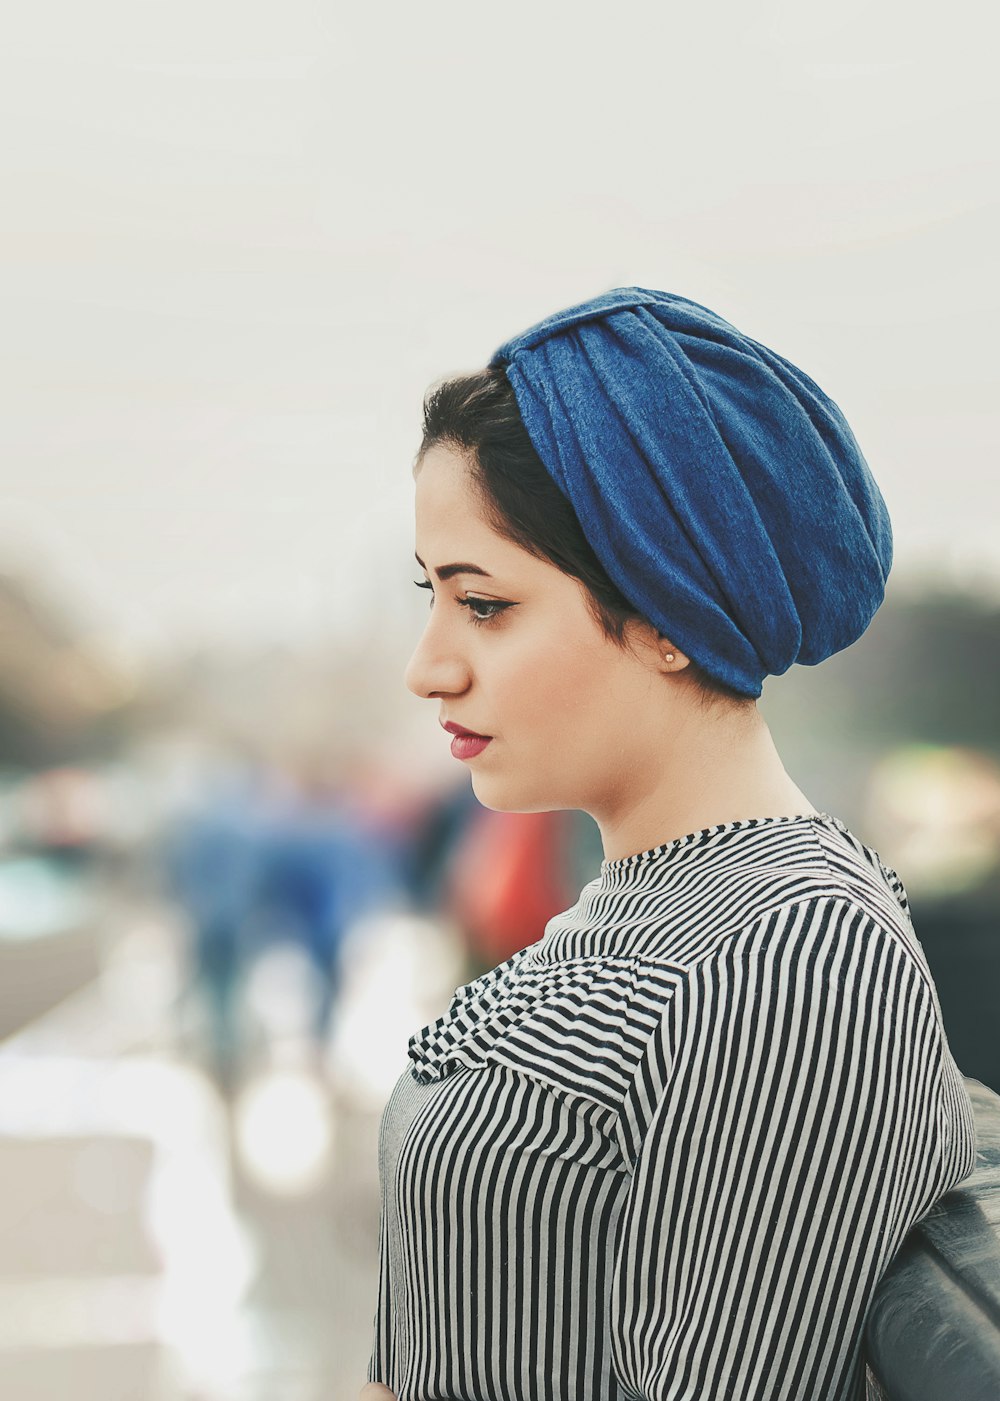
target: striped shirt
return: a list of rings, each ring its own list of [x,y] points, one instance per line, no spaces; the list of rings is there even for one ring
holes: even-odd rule
[[[456,992],[443,1016],[410,1038],[409,1062],[384,1109],[379,1135],[381,1189],[380,1280],[368,1379],[385,1383],[401,1401],[855,1401],[867,1395],[861,1333],[874,1288],[909,1227],[974,1167],[975,1143],[971,1105],[946,1041],[937,997],[898,876],[837,817],[825,814],[729,821],[602,865],[573,907],[549,920],[542,938]]]

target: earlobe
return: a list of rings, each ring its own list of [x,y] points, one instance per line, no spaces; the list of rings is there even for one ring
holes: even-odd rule
[[[661,662],[672,666],[679,658],[681,668],[687,665],[688,659],[664,634],[657,632],[657,641]]]
[[[660,632],[650,623],[643,621],[634,625],[638,629],[637,638],[645,652],[647,659],[660,668],[672,671],[683,670],[689,663],[689,658],[664,634]]]

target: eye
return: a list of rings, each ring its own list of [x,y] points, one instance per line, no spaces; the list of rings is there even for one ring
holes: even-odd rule
[[[475,626],[485,626],[495,621],[503,611],[515,605],[506,601],[491,600],[475,597],[469,597],[455,600],[460,606],[470,610],[470,619]],[[426,581],[413,581],[417,587],[434,591],[431,582]],[[430,604],[433,608],[433,596]]]
[[[469,609],[473,623],[479,625],[486,624],[496,619],[503,610],[511,606],[509,603],[470,597],[463,599],[457,600],[460,605]],[[487,609],[486,613],[480,613],[478,609]]]

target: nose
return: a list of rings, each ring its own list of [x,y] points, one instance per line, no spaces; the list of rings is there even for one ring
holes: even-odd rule
[[[471,679],[468,666],[454,646],[449,644],[442,628],[436,629],[432,615],[404,671],[404,684],[414,694],[422,698],[431,698],[443,694],[460,694],[468,688]]]

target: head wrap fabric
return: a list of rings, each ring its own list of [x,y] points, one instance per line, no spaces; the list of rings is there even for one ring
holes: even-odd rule
[[[698,303],[663,291],[620,287],[548,317],[498,348],[489,364],[506,368],[527,432],[546,469],[571,504],[587,539],[608,575],[635,608],[710,674],[749,696],[760,696],[764,675],[784,673],[794,662],[814,665],[857,640],[882,602],[892,559],[892,530],[884,500],[847,422],[836,404],[802,371]]]

